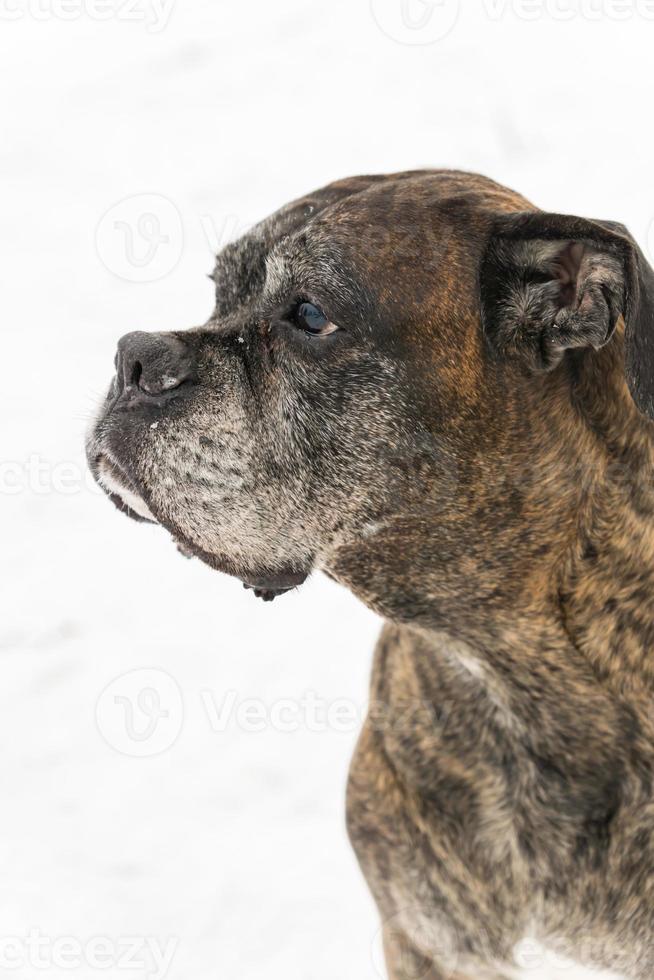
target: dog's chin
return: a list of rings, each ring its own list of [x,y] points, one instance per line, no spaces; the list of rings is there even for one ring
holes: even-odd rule
[[[302,585],[311,573],[314,563],[311,559],[297,563],[289,564],[283,567],[265,568],[260,565],[245,569],[240,563],[236,564],[224,555],[207,552],[195,545],[189,545],[193,556],[198,557],[205,563],[216,570],[239,579],[245,588],[252,590],[256,597],[269,601]]]
[[[212,568],[241,580],[245,588],[253,591],[256,597],[269,601],[303,584],[313,568],[309,561],[305,567],[293,566],[272,570],[260,569],[245,570],[236,567],[226,556],[212,554],[184,538],[175,528],[167,527],[180,553],[189,558],[197,557]],[[166,525],[158,520],[129,476],[109,457],[102,455],[95,460],[94,472],[97,480],[107,495],[121,512],[137,521]]]

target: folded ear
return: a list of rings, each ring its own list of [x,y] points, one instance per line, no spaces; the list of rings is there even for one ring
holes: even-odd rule
[[[654,272],[624,225],[542,212],[529,212],[498,216],[494,224],[482,264],[480,282],[483,326],[488,339],[497,354],[520,357],[532,370],[548,370],[555,366],[569,348],[600,348],[610,340],[621,315],[625,323],[625,373],[633,399],[640,410],[654,419]]]

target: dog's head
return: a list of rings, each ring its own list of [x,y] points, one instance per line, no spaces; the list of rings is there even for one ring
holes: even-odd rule
[[[344,180],[291,204],[224,249],[216,261],[216,308],[205,326],[167,334],[130,333],[119,342],[115,376],[88,443],[89,465],[114,502],[130,516],[161,523],[186,550],[270,597],[302,582],[315,566],[342,577],[343,569],[372,554],[402,566],[441,517],[443,528],[439,549],[445,559],[465,550],[456,536],[481,534],[488,522],[479,505],[493,502],[487,482],[472,494],[469,481],[485,477],[479,468],[524,449],[524,416],[543,375],[552,375],[571,349],[592,351],[608,343],[623,315],[627,326],[627,376],[637,404],[651,413],[654,390],[654,276],[626,232],[618,226],[544,214],[514,193],[478,176],[436,171]]]

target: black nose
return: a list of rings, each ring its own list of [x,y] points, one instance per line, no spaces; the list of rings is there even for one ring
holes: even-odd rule
[[[116,357],[117,389],[125,400],[159,403],[176,394],[181,385],[193,379],[193,362],[186,344],[171,334],[151,333],[136,331],[125,335],[119,340]]]

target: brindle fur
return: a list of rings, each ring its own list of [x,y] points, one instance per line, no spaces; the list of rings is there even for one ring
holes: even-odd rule
[[[640,253],[619,226],[568,220],[543,215],[521,197],[479,176],[437,171],[344,180],[287,207],[218,256],[216,309],[206,326],[178,334],[192,349],[198,370],[194,388],[156,414],[119,405],[113,388],[88,445],[94,471],[107,459],[186,549],[265,593],[280,592],[320,567],[387,619],[375,654],[369,714],[352,763],[346,808],[350,837],[381,913],[391,980],[509,977],[515,943],[530,934],[581,962],[640,980],[654,976],[654,812],[653,789],[654,487],[653,424],[633,403],[649,409],[651,284]],[[296,297],[314,300],[344,329],[323,341],[301,337],[283,321],[282,310]],[[625,320],[631,371],[625,372]]]

